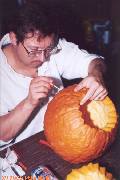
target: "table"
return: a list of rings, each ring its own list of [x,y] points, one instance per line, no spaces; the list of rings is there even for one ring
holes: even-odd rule
[[[72,168],[76,168],[80,167],[86,163],[74,164],[72,164],[66,161],[65,161],[55,153],[49,147],[44,144],[41,144],[40,141],[45,139],[44,134],[44,132],[40,132],[40,133],[34,135],[29,138],[22,141],[12,146],[11,149],[16,150],[14,151],[18,154],[19,160],[26,168],[26,176],[29,176],[32,170],[38,166],[38,165],[42,165],[46,166],[55,173],[59,180],[64,180],[66,176],[71,170]],[[100,163],[101,166],[105,166],[106,167],[108,171],[112,172],[113,174],[116,178],[118,180],[120,179],[120,127],[119,129],[116,138],[114,142],[110,148],[104,153],[104,155],[97,159],[93,161],[94,163],[96,162]],[[1,152],[2,155],[6,153],[4,152],[7,150],[5,150]]]

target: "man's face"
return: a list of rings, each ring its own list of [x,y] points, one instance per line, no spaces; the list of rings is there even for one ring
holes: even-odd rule
[[[36,68],[40,66],[50,57],[51,53],[55,46],[55,39],[54,35],[47,36],[43,37],[44,36],[39,37],[38,35],[33,35],[35,36],[31,37],[31,33],[29,33],[28,35],[27,33],[27,38],[24,39],[24,41],[19,43],[17,47],[17,54],[19,58],[18,58],[23,64],[32,68]]]

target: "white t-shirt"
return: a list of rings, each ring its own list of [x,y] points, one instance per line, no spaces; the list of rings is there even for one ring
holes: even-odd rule
[[[38,68],[38,75],[41,76],[50,76],[54,78],[55,78],[56,85],[60,87],[62,90],[63,86],[61,76],[67,79],[82,78],[86,77],[88,74],[88,67],[90,63],[93,59],[97,58],[98,56],[94,54],[90,54],[86,51],[84,50],[80,50],[77,45],[74,44],[66,41],[65,39],[61,39],[63,40],[59,40],[58,48],[60,47],[62,50],[57,54],[51,56],[49,61],[45,62],[42,66]],[[8,34],[3,37],[3,38],[0,43],[0,91],[1,89],[0,97],[0,116],[4,115],[8,113],[13,109],[24,99],[27,97],[29,89],[30,81],[31,83],[32,78],[19,74],[13,70],[11,66],[7,63],[7,59],[1,48],[3,44],[4,45],[10,43],[9,34]],[[46,101],[39,108],[38,112],[32,120],[27,126],[16,138],[14,143],[18,142],[34,134],[43,130],[44,126],[43,122],[44,120],[44,114],[46,110],[47,106]],[[10,142],[3,142],[2,140],[0,141],[1,145],[7,144]],[[48,99],[49,99],[49,101],[53,98],[53,94],[52,96],[50,95]]]

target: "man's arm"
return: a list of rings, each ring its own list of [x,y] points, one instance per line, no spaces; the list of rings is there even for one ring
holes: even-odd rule
[[[27,99],[24,100],[15,107],[12,111],[7,114],[0,117],[0,140],[7,141],[11,140],[20,130],[28,119],[34,109],[34,107],[27,102]]]
[[[103,61],[103,60],[98,59],[94,59],[90,64],[88,70],[88,76],[81,81],[77,86],[75,89],[75,91],[79,91],[81,89],[85,87],[89,89],[87,93],[83,99],[82,99],[80,103],[81,105],[85,103],[86,102],[88,101],[86,100],[100,100],[104,99],[107,95],[108,94],[107,90],[105,86],[104,80],[104,76],[106,71],[106,67]]]
[[[47,77],[44,77],[40,76],[42,77],[37,77],[32,80],[29,88],[29,92],[27,97],[15,107],[12,111],[7,114],[0,117],[0,140],[7,141],[11,140],[20,130],[28,120],[31,114],[38,105],[42,99],[48,96],[48,93],[51,88],[52,88],[51,81],[52,83],[52,79]]]
[[[93,76],[97,78],[99,80],[97,81],[103,82],[104,85],[104,77],[106,73],[106,66],[104,62],[103,61],[103,60],[98,59],[94,59],[90,64],[88,70],[88,76]]]

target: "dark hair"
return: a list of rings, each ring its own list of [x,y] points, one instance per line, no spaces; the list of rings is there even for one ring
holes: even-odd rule
[[[27,34],[27,33],[31,32],[33,36],[35,32],[35,31],[39,31],[43,36],[45,36],[53,34],[58,35],[59,29],[58,21],[57,19],[57,15],[49,5],[49,4],[40,3],[40,1],[31,1],[27,3],[26,3],[20,7],[17,11],[14,16],[9,23],[9,31],[13,31],[16,35],[18,42],[19,42],[23,41]]]

